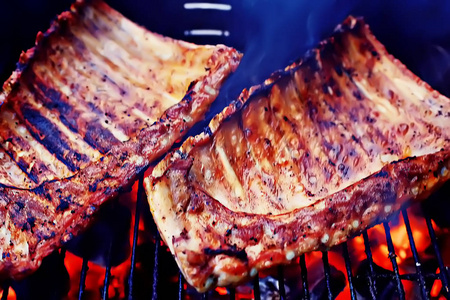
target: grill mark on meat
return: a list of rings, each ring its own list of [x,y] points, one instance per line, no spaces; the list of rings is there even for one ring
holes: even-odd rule
[[[373,113],[365,106],[359,105],[352,108],[344,106],[349,103],[342,101],[337,103],[336,109],[338,113],[334,115],[339,120],[338,124],[345,124],[345,131],[349,133],[348,137],[351,137],[356,146],[356,150],[361,149],[360,155],[366,154],[358,160],[365,159],[371,160],[373,156],[372,152],[374,146],[377,151],[380,146],[375,144],[376,140],[382,145],[387,144],[388,138],[381,131],[378,126],[370,126],[364,133],[358,133],[356,124],[360,124],[367,123],[367,115]],[[341,85],[351,87],[348,89],[343,89],[344,97],[353,97],[354,95],[358,101],[371,101],[358,92],[359,87],[355,83],[353,79],[353,73],[360,72],[359,74],[364,74],[364,67],[360,68],[360,64],[355,60],[350,61],[348,57],[352,58],[352,52],[346,55],[348,47],[342,45],[343,39],[338,39],[323,47],[330,51],[321,51],[323,65],[331,70],[330,76],[334,76],[335,83],[345,80]],[[333,73],[337,70],[333,66],[340,63],[352,66],[352,72],[345,71],[343,77]],[[342,112],[345,111],[350,112],[350,118],[353,123],[348,123],[348,119]],[[337,48],[340,55],[331,55],[332,51],[332,46]],[[333,101],[328,92],[323,96]],[[343,171],[347,169],[346,164],[340,165]],[[362,163],[359,168],[365,168]],[[343,155],[350,156],[351,152]],[[341,144],[347,143],[342,141]],[[353,142],[349,140],[348,142]],[[355,92],[357,93],[356,97]]]
[[[50,170],[44,161],[53,159],[53,155],[43,146],[34,144],[37,143],[27,129],[25,124],[17,117],[17,113],[12,109],[10,103],[5,103],[2,107],[2,115],[0,118],[2,125],[0,129],[0,135],[2,136],[3,140],[1,144],[12,160],[16,161],[23,160],[22,167],[24,167],[27,163],[26,173],[30,173],[37,178],[43,176],[53,176],[55,168],[62,168],[66,169],[65,165],[61,163],[55,163],[54,169]],[[19,186],[24,185],[28,185],[27,180],[23,178],[22,182],[15,181]],[[8,174],[8,177],[20,179],[21,175],[15,173],[13,174]],[[5,170],[10,168],[6,165],[0,165],[0,168]]]
[[[67,139],[52,122],[40,114],[40,112],[26,105],[22,105],[20,109],[24,119],[26,120],[27,127],[34,138],[47,148],[47,150],[53,154],[72,171],[77,171],[81,162],[86,162],[90,160],[85,154],[81,154],[73,151],[67,142]]]
[[[330,138],[326,138],[324,129],[320,126],[324,121],[324,117],[322,111],[324,106],[322,96],[310,97],[298,96],[302,94],[292,83],[280,83],[279,86],[274,86],[273,91],[277,91],[271,99],[273,101],[278,101],[281,99],[286,99],[286,104],[278,104],[279,108],[274,114],[280,122],[271,125],[272,128],[292,128],[293,130],[286,131],[281,134],[286,138],[291,138],[293,143],[297,145],[296,149],[291,149],[290,154],[296,154],[297,157],[298,167],[293,174],[300,172],[305,175],[300,181],[292,184],[292,191],[301,187],[305,190],[305,193],[311,197],[317,196],[326,192],[317,182],[330,181],[330,175],[334,173],[327,170],[328,166],[324,166],[324,174],[310,174],[308,170],[318,163],[318,160],[322,161],[327,155],[321,145],[312,143],[314,141],[326,142]],[[310,95],[314,95],[315,91],[319,90],[320,86],[315,86],[312,82],[306,86],[310,91]],[[293,80],[296,81],[301,77],[314,77],[314,74],[309,74],[307,69],[301,76],[294,76]],[[292,181],[295,180],[296,176],[291,176],[280,182]],[[299,122],[301,122],[301,131],[294,129],[299,127]],[[300,135],[307,135],[309,138],[302,139]],[[306,118],[298,119],[306,114]],[[308,59],[304,64],[309,65]],[[308,91],[303,91],[302,93],[308,93]],[[283,174],[276,176],[285,176]],[[291,160],[295,157],[291,156]],[[325,176],[322,180],[321,176]]]
[[[71,143],[71,148],[75,149],[79,149],[79,152],[86,152],[88,156],[96,157],[96,147],[82,142],[83,137],[80,135],[79,128],[86,128],[86,120],[81,117],[80,114],[80,105],[74,106],[69,103],[64,101],[62,94],[51,87],[45,84],[34,74],[32,74],[31,79],[27,81],[30,92],[36,101],[28,99],[28,103],[25,103],[21,99],[17,100],[24,105],[35,102],[34,108],[47,115],[59,115],[58,118],[62,125],[66,126],[73,134],[73,138],[66,137]],[[84,111],[95,110],[91,107],[81,110]],[[62,130],[60,126],[56,125],[56,120],[53,119],[55,126]],[[91,125],[99,122],[92,120],[89,124]],[[26,95],[25,89],[22,90],[22,95]],[[114,141],[114,137],[109,140]]]
[[[126,65],[129,62],[121,62],[117,61],[114,63],[109,60],[109,58],[100,53],[95,45],[90,47],[87,56],[92,56],[93,62],[97,62],[100,55],[103,59],[107,61],[107,64],[102,64],[101,65],[102,69],[93,68],[92,71],[102,73],[109,74],[109,76],[102,77],[105,81],[108,80],[112,82],[116,81],[117,76],[121,76],[128,80],[132,79],[128,74],[130,67],[137,68],[131,64]],[[117,46],[117,51],[123,51],[124,55],[129,55],[130,48],[122,43],[106,39],[106,35],[96,36],[91,30],[92,39],[88,39],[84,41],[78,41],[81,43],[92,43],[93,40],[97,42],[97,39],[103,40],[107,43]],[[155,117],[163,111],[156,110],[152,107],[146,107],[138,102],[136,107],[143,109],[143,114],[147,115],[146,117],[142,118],[140,114],[136,114],[130,113],[135,116],[142,119],[146,123],[150,123],[155,120]],[[136,81],[135,77],[131,82],[138,88],[147,89],[149,84],[153,84],[144,80]],[[121,99],[128,91],[122,87],[117,86],[117,99]],[[110,76],[116,76],[115,80],[109,77]],[[93,65],[98,66],[100,64],[96,63]],[[77,39],[76,34],[73,39]],[[153,72],[150,68],[149,73]],[[97,12],[93,12],[93,14],[97,14]],[[123,129],[127,129],[125,125]],[[105,28],[108,32],[110,30]],[[119,105],[123,103],[118,102]],[[161,98],[165,98],[162,95]],[[136,120],[132,121],[136,123]]]
[[[95,47],[86,48],[83,42],[76,37],[70,30],[66,30],[67,39],[63,45],[58,45],[56,49],[58,53],[68,55],[77,59],[67,61],[67,64],[73,67],[65,71],[75,71],[81,77],[90,77],[94,79],[100,78],[97,83],[93,85],[97,86],[97,94],[93,98],[87,98],[86,95],[89,95],[89,90],[81,83],[72,83],[73,87],[70,96],[66,95],[67,99],[73,99],[77,102],[73,104],[78,107],[83,104],[90,108],[98,116],[93,115],[91,122],[97,122],[99,118],[103,119],[107,116],[105,122],[112,121],[128,135],[135,134],[136,120],[131,120],[126,123],[124,120],[119,121],[113,117],[116,115],[104,105],[105,107],[99,106],[100,102],[95,100],[100,99],[99,91],[108,91],[109,103],[113,100],[122,98],[127,93],[124,89],[119,87],[115,81],[110,78],[107,74],[122,73],[127,72],[123,70],[111,69],[107,67],[110,61],[108,58],[103,56],[99,59],[96,55],[92,55],[91,52],[95,51]],[[126,111],[129,107],[122,104],[121,100],[115,100],[115,110]],[[49,57],[55,66],[58,62],[58,57],[49,53]],[[118,89],[109,89],[111,85],[116,86]],[[122,82],[124,77],[118,77],[118,80]],[[92,142],[93,138],[88,138],[88,142]],[[82,65],[83,68],[77,67],[77,65]],[[81,120],[86,120],[85,115]],[[73,43],[78,47],[73,47]],[[107,149],[102,149],[104,153]],[[108,62],[105,66],[105,60]],[[125,113],[121,115],[128,115]],[[85,126],[80,127],[85,128]]]
[[[125,97],[133,96],[134,91],[130,96],[130,90],[125,87],[117,86],[117,95],[107,95],[115,99],[120,99],[115,101],[117,106],[116,111],[125,112],[116,116],[122,118],[117,124],[121,130],[125,132],[127,135],[131,135],[135,133],[134,128],[138,125],[141,129],[146,124],[150,124],[156,120],[156,116],[162,112],[162,108],[158,101],[153,102],[156,105],[149,106],[144,103],[146,102],[137,102],[134,108],[130,109],[121,99]],[[108,64],[101,64],[97,63],[98,57],[103,55],[97,51],[96,47],[90,47],[88,53],[82,55],[89,57],[91,62],[90,66],[93,67],[88,71],[94,74],[98,74],[100,78],[104,78],[105,81],[113,82],[117,81],[117,75],[126,75],[122,78],[129,80],[127,66],[119,65],[114,65],[108,58],[103,56],[102,59],[107,60]],[[138,82],[132,81],[138,91],[138,89],[146,90],[151,82],[142,81]],[[102,111],[102,115],[106,114],[110,117],[114,117],[115,115],[109,111],[105,110]],[[167,100],[161,93],[160,98]],[[74,35],[73,39],[77,41],[77,36]],[[78,43],[84,43],[84,42],[78,39]],[[129,48],[121,46],[125,50],[129,49]],[[116,77],[115,79],[111,78],[111,75]],[[96,68],[101,65],[101,69]],[[111,43],[110,40],[105,42]],[[118,80],[123,82],[123,79]],[[110,74],[107,76],[104,74]]]
[[[267,197],[267,195],[271,195],[274,191],[273,190],[276,186],[274,180],[272,169],[272,165],[267,163],[264,159],[274,153],[274,149],[270,146],[272,142],[268,139],[258,139],[258,131],[263,129],[256,124],[262,119],[256,119],[251,117],[252,114],[258,114],[262,118],[271,118],[271,114],[265,113],[257,112],[250,108],[247,117],[243,118],[238,123],[242,123],[242,125],[245,130],[243,137],[247,142],[243,144],[250,155],[246,155],[246,160],[249,165],[249,170],[253,170],[247,173],[244,183],[248,181],[249,176],[253,176],[253,174],[261,179],[261,184],[255,186],[257,187],[245,184],[255,197],[264,197],[270,204],[272,206],[279,209],[281,208],[279,202]],[[271,110],[270,104],[265,97],[262,97],[260,101]],[[235,145],[235,147],[239,145],[239,140],[237,140]],[[269,131],[270,128],[261,122]],[[245,169],[241,167],[241,172],[245,171]],[[261,149],[265,149],[262,152]]]
[[[29,167],[28,163],[23,160],[24,159],[18,159],[20,160],[16,161],[11,157],[11,153],[6,152],[8,153],[8,154],[11,158],[18,166],[22,171],[23,173],[27,175],[29,179],[36,183],[38,182],[38,179],[36,175],[31,172],[28,172],[28,167]]]
[[[88,144],[97,149],[103,154],[110,150],[111,145],[119,144],[120,143],[113,134],[97,123],[91,123],[86,125],[86,133],[84,139]]]
[[[310,90],[305,92],[309,94],[314,94],[314,89],[318,90],[322,86],[326,86],[326,92],[320,94],[320,98],[316,103],[319,108],[318,110],[319,116],[312,122],[317,124],[317,129],[323,137],[318,140],[322,143],[318,146],[324,149],[329,149],[329,153],[322,153],[324,158],[329,157],[330,160],[336,159],[337,170],[342,172],[336,172],[336,168],[333,169],[329,178],[325,178],[325,182],[334,182],[336,185],[342,178],[348,178],[349,174],[346,161],[352,152],[346,147],[342,147],[341,145],[351,144],[355,150],[354,153],[367,157],[368,153],[365,148],[363,143],[351,133],[356,131],[354,125],[348,122],[348,117],[345,112],[349,112],[343,101],[335,101],[328,89],[329,85],[328,82],[329,78],[321,79],[310,82],[306,87]],[[320,60],[323,69],[326,69],[336,64],[340,63],[340,59],[329,64],[326,58],[317,55],[314,59],[321,59]],[[304,69],[306,74],[299,75],[299,78],[306,76],[312,77],[313,75],[308,73],[308,67],[299,70],[300,74]],[[350,89],[344,89],[344,98],[346,95]],[[340,135],[333,134],[336,130],[340,130]],[[348,86],[348,82],[344,82],[342,86]],[[337,83],[343,78],[336,78]],[[309,60],[304,63],[309,66]],[[331,68],[330,71],[333,72],[335,68]],[[332,108],[329,102],[334,104]],[[301,83],[297,81],[297,86]],[[311,55],[310,60],[314,58]],[[322,51],[316,53],[324,53]],[[334,152],[331,154],[331,149]]]
[[[258,115],[264,116],[265,121],[258,125],[254,123],[250,125],[254,136],[258,137],[261,132],[268,132],[265,139],[250,140],[245,144],[250,146],[253,153],[258,155],[251,155],[257,166],[260,162],[264,164],[261,175],[268,174],[270,178],[264,177],[263,183],[269,189],[266,193],[262,191],[263,197],[268,197],[265,195],[274,195],[268,199],[272,206],[277,209],[284,209],[284,204],[278,200],[285,195],[279,195],[278,185],[283,179],[276,176],[276,168],[282,166],[283,168],[286,164],[286,156],[290,156],[286,143],[284,139],[283,132],[280,132],[281,128],[274,126],[284,121],[282,117],[283,113],[277,105],[263,96],[261,105],[259,108],[252,109],[252,113],[245,119],[249,120],[254,119]],[[274,162],[270,163],[268,158],[274,158]],[[262,152],[256,149],[264,149]],[[262,110],[261,106],[265,106]]]
[[[117,84],[106,75],[108,71],[111,73],[118,72],[111,70],[104,70],[96,71],[97,66],[100,66],[102,61],[98,59],[95,55],[91,55],[87,49],[82,52],[72,51],[74,47],[69,43],[73,41],[82,48],[84,48],[82,42],[77,40],[76,37],[71,37],[67,42],[67,47],[58,46],[58,49],[64,50],[64,55],[68,55],[79,58],[66,62],[71,67],[66,70],[68,76],[76,76],[82,78],[91,78],[96,82],[91,82],[88,87],[82,81],[71,83],[72,87],[69,94],[65,93],[65,98],[75,106],[82,109],[83,112],[91,112],[91,114],[85,114],[74,119],[79,123],[82,130],[80,133],[84,137],[89,132],[85,129],[88,123],[99,122],[113,122],[117,127],[121,129],[121,136],[125,134],[126,138],[124,140],[128,139],[130,133],[135,132],[136,122],[128,121],[127,125],[123,125],[124,121],[113,118],[114,114],[108,107],[114,101],[114,110],[126,111],[129,107],[114,99],[119,99],[123,97],[123,88],[121,93],[114,93],[114,89],[110,89],[111,85],[116,86],[118,90]],[[109,141],[97,141],[102,147],[102,152],[105,153]],[[108,103],[98,98],[105,98],[100,95],[108,90]],[[50,80],[46,80],[47,84],[57,85],[57,82],[52,83],[59,78],[56,76]],[[54,58],[50,55],[49,57],[54,59],[52,61],[58,62],[58,55]],[[89,91],[89,86],[94,86],[96,91]],[[119,141],[115,136],[111,141]],[[84,68],[76,67],[82,64]],[[76,74],[71,74],[70,71],[75,71]],[[93,97],[88,95],[95,92]],[[119,80],[123,81],[123,76]],[[87,139],[91,142],[93,139]],[[65,80],[61,77],[61,81]],[[111,131],[106,128],[104,130]],[[104,136],[108,136],[105,132]]]
[[[303,173],[306,171],[304,167],[300,162],[305,159],[307,159],[307,153],[311,152],[306,150],[305,140],[294,138],[300,134],[300,130],[296,122],[292,121],[299,115],[301,115],[302,108],[301,103],[304,103],[304,99],[300,94],[296,87],[291,95],[293,97],[287,105],[287,108],[281,105],[279,113],[274,115],[278,117],[271,127],[278,129],[279,139],[274,144],[277,149],[280,141],[282,141],[282,147],[286,148],[289,155],[288,159],[279,164],[279,165],[285,169],[282,176],[293,178],[293,174]],[[289,190],[302,189],[308,193],[310,189],[305,183],[299,180],[290,187]],[[295,137],[287,141],[286,142],[286,137]],[[286,181],[280,178],[280,182]],[[306,128],[306,119],[304,121],[305,126]],[[286,164],[289,166],[284,167]]]
[[[34,131],[40,131],[39,126],[36,128],[35,124],[31,124],[22,113],[22,107],[26,107],[35,111],[39,111],[40,119],[49,124],[59,136],[54,136],[54,138],[62,138],[63,140],[72,151],[67,154],[66,160],[69,160],[76,165],[77,169],[86,165],[91,160],[98,159],[100,153],[83,141],[82,137],[69,129],[59,118],[55,117],[55,113],[33,99],[41,97],[42,98],[46,98],[38,92],[34,93],[29,93],[24,87],[21,91],[21,96],[16,97],[15,107],[15,111],[18,112],[18,116],[23,119],[24,125],[28,130],[26,134],[30,137],[26,139],[26,143],[29,143],[28,148],[35,147],[38,140],[31,137],[35,138]],[[45,159],[40,151],[36,151],[39,154],[29,157],[29,163],[33,165],[39,162],[43,162]],[[48,156],[53,157],[54,149],[47,149],[43,147],[44,152],[48,152]],[[27,99],[26,103],[21,99]],[[78,155],[77,153],[82,153],[82,155]],[[46,173],[38,173],[42,175]],[[52,176],[56,175],[52,172]],[[70,119],[70,115],[67,115]],[[45,143],[43,146],[47,146]]]
[[[71,123],[69,127],[73,129],[77,125],[77,131],[82,135],[84,139],[91,147],[96,148],[103,154],[110,150],[111,146],[120,142],[109,130],[100,125],[98,121],[99,117],[103,117],[106,113],[99,108],[92,100],[95,101],[99,96],[95,96],[89,101],[82,92],[81,94],[81,87],[73,88],[70,98],[67,94],[65,98],[70,101],[78,108],[87,107],[81,111],[88,111],[93,112],[98,116],[92,115],[89,120],[85,116],[81,116],[77,113],[71,117]],[[76,68],[77,63],[83,59],[83,63],[86,64],[84,60],[89,62],[89,66],[93,66],[94,56],[91,57],[86,49],[82,55],[79,53],[71,51],[72,48],[69,42],[67,48],[62,48],[58,44],[58,49],[63,49],[68,54],[78,58],[78,61],[74,60],[71,62],[74,70],[78,70]],[[88,69],[84,72],[79,72],[80,76],[105,79],[109,78],[102,72],[98,73],[94,72],[94,68]],[[82,49],[85,48],[81,41],[77,40],[74,36],[70,36],[70,41],[76,41],[76,45],[79,45]],[[60,111],[60,118],[64,119],[66,114],[63,115],[64,111]],[[51,84],[53,78],[50,80],[46,80],[47,85]],[[78,127],[83,131],[79,132]],[[78,84],[73,85],[78,87]],[[110,83],[114,81],[109,80]],[[113,92],[111,96],[115,95]],[[63,123],[68,123],[67,121]]]
[[[27,81],[28,85],[28,88],[35,98],[36,102],[40,103],[54,113],[58,113],[60,121],[75,134],[79,134],[79,127],[77,121],[79,118],[79,113],[78,109],[73,106],[69,103],[63,100],[62,94],[57,91],[45,84],[34,74],[33,75],[31,80]]]
[[[33,93],[37,100],[50,110],[57,111],[62,115],[70,115],[74,111],[74,107],[68,103],[63,100],[61,93],[52,88],[48,85],[44,84],[34,73],[34,75],[30,81],[27,82],[29,83],[28,87],[32,93]],[[38,90],[35,89],[37,86]]]

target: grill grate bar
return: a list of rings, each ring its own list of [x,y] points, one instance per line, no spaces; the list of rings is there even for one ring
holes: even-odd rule
[[[309,289],[308,285],[307,276],[307,270],[305,258],[305,254],[302,254],[300,257],[301,276],[302,280],[303,291],[304,295],[304,299],[306,300],[310,299]]]
[[[85,284],[87,272],[89,268],[88,265],[88,259],[84,258],[82,263],[82,267],[80,277],[80,282],[79,286],[78,299],[81,300],[83,299],[84,292],[85,288]]]
[[[3,292],[2,295],[1,300],[7,300],[9,293],[10,284],[7,282],[2,285]]]
[[[374,264],[371,250],[368,236],[367,231],[364,231],[363,234],[364,243],[365,247],[365,251],[369,265],[368,279],[369,281],[369,289],[372,299],[374,300],[378,299],[377,298],[376,279],[374,269]]]
[[[105,270],[104,286],[103,287],[102,294],[102,298],[103,300],[107,300],[109,296],[108,295],[108,290],[110,277],[111,269],[111,258],[112,244],[112,240],[111,242],[108,249],[107,256],[107,266]]]
[[[397,288],[399,295],[400,299],[405,299],[405,293],[404,288],[399,275],[399,270],[398,265],[396,260],[396,256],[391,236],[389,224],[386,222],[383,223],[384,226],[387,244],[389,252],[389,257],[391,261],[397,284]]]
[[[440,276],[439,274],[443,287],[444,288],[442,288],[447,299],[450,299],[450,293],[449,280],[447,270],[445,266],[444,265],[437,241],[436,235],[432,225],[431,220],[428,216],[425,216],[425,218],[427,225],[432,244],[433,244],[434,249],[438,263],[438,264],[440,271]]]
[[[184,285],[183,287],[184,280],[183,276],[180,270],[179,275],[179,283],[178,296],[179,300],[182,300],[184,297]]]
[[[254,298],[255,300],[259,300],[261,299],[260,290],[259,282],[259,278],[258,274],[254,277],[253,282],[253,288]]]
[[[128,300],[133,300],[133,284],[134,276],[136,261],[136,250],[138,237],[140,217],[140,212],[143,194],[143,184],[144,174],[141,174],[139,178],[138,185],[137,197],[136,202],[134,226],[133,239],[131,258],[131,263],[130,274],[128,280]]]
[[[406,209],[402,209],[402,214],[406,228],[413,256],[415,263],[416,268],[416,272],[419,278],[419,285],[421,288],[421,293],[422,299],[429,299],[429,293],[428,293],[424,277],[422,271],[421,265],[419,257],[412,232],[409,220]]]
[[[347,272],[347,276],[349,284],[350,289],[351,297],[352,300],[356,300],[357,298],[356,293],[354,289],[353,282],[353,277],[351,268],[351,264],[350,257],[349,255],[347,242],[344,242],[343,245],[343,254],[345,262],[345,264]]]
[[[278,278],[279,288],[280,298],[281,300],[285,300],[286,298],[286,293],[284,281],[284,270],[283,266],[278,266]]]
[[[157,230],[155,237],[155,243],[154,262],[153,276],[152,295],[152,300],[157,300],[158,298],[158,280],[159,256],[160,240],[161,242],[160,236],[158,231]]]
[[[330,274],[330,266],[328,260],[328,253],[327,251],[323,251],[322,254],[322,259],[324,267],[324,273],[326,281],[328,299],[331,300],[333,300],[333,297],[331,289]]]

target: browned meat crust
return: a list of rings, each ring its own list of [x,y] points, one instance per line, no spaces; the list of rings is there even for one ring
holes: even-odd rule
[[[197,122],[202,119],[217,95],[221,85],[229,73],[236,69],[241,56],[236,50],[223,46],[200,46],[159,36],[134,24],[100,1],[78,2],[60,15],[47,32],[38,34],[35,47],[21,55],[17,70],[5,84],[0,99],[0,217],[0,276],[16,278],[36,269],[46,255],[66,242],[89,224],[91,217],[100,205],[133,182],[137,174],[165,152]]]
[[[235,284],[256,275],[259,270],[286,263],[303,253],[334,246],[372,225],[387,219],[409,201],[424,198],[450,177],[450,100],[433,90],[387,53],[361,20],[348,18],[329,39],[323,42],[301,61],[275,74],[262,85],[243,92],[240,98],[212,120],[206,133],[187,140],[179,150],[166,157],[144,181],[152,213],[162,237],[170,249],[188,282],[201,291],[220,285]]]

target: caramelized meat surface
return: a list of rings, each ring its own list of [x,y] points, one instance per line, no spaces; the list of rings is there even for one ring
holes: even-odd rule
[[[22,54],[17,69],[5,84],[0,99],[0,232],[0,276],[16,277],[37,268],[43,258],[89,224],[92,215],[100,204],[116,195],[123,188],[132,183],[137,174],[165,152],[191,127],[202,118],[215,98],[223,81],[237,66],[241,56],[233,49],[222,46],[200,46],[160,36],[147,31],[128,20],[101,1],[89,1],[88,5],[79,0],[70,10],[60,15],[47,32],[38,34],[35,47]]]
[[[234,284],[256,275],[259,270],[287,263],[303,253],[334,246],[374,224],[385,220],[409,200],[424,198],[450,177],[450,101],[423,82],[387,53],[362,21],[351,17],[338,27],[332,36],[306,55],[304,59],[275,74],[261,85],[243,92],[240,98],[213,119],[204,134],[188,139],[178,151],[174,152],[159,163],[145,183],[151,210],[162,237],[170,249],[188,282],[202,292],[216,285]]]

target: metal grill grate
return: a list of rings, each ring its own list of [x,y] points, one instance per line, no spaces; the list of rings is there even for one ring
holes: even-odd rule
[[[411,249],[415,263],[416,269],[416,273],[400,274],[397,262],[397,256],[395,252],[388,223],[383,223],[385,231],[386,239],[393,270],[393,275],[383,274],[376,274],[367,231],[364,231],[362,235],[364,242],[366,255],[369,267],[367,274],[367,278],[370,294],[370,298],[378,300],[380,291],[377,291],[377,280],[389,278],[396,282],[396,288],[400,299],[405,299],[405,293],[402,280],[419,281],[422,299],[430,299],[430,286],[427,286],[426,279],[432,279],[441,280],[445,297],[450,298],[448,271],[444,264],[438,246],[435,232],[432,226],[431,220],[427,215],[425,218],[432,244],[439,267],[439,273],[424,273],[413,237],[408,215],[406,210],[402,210],[402,213]],[[131,257],[131,268],[128,283],[128,300],[134,299],[134,290],[133,286],[134,280],[136,261],[137,234],[144,194],[143,185],[143,176],[139,178],[132,252]],[[163,293],[158,290],[158,281],[159,269],[161,266],[160,256],[161,246],[159,234],[158,234],[155,241],[154,266],[153,272],[152,295],[153,300],[165,298]],[[342,252],[347,272],[347,280],[349,285],[351,298],[357,300],[357,295],[354,283],[347,243],[343,243]],[[328,251],[323,251],[322,258],[328,299],[333,299],[331,273],[328,258]],[[300,255],[300,262],[301,273],[299,278],[302,282],[302,286],[304,299],[310,299],[310,292],[307,279],[308,277],[305,255]],[[280,266],[278,269],[278,282],[280,299],[286,299],[286,291],[284,287],[284,268]],[[83,262],[80,284],[79,295],[79,299],[83,299],[84,283],[88,269],[86,258]],[[105,272],[104,286],[102,290],[102,295],[103,299],[107,299],[110,270],[110,262]],[[184,279],[180,271],[178,279],[179,281],[178,290],[178,298],[183,299],[186,292]],[[260,283],[257,275],[253,281],[253,294],[255,299],[261,299]],[[235,289],[228,289],[229,293],[230,299],[235,299],[236,294]],[[204,293],[201,299],[208,299],[208,293]],[[7,293],[4,293],[2,299],[6,299]]]

